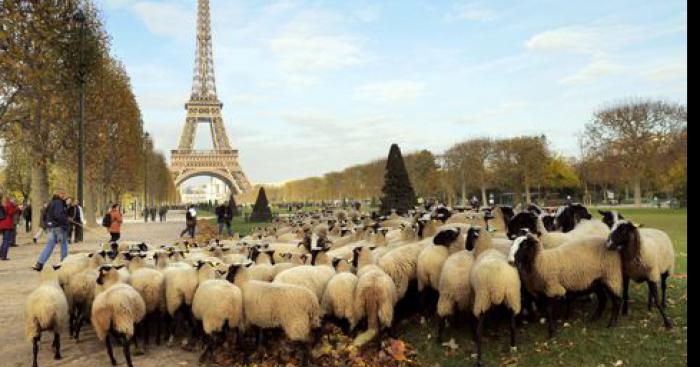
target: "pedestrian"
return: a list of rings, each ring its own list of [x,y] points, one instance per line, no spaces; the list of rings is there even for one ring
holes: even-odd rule
[[[75,225],[74,220],[76,213],[75,214],[76,209],[73,203],[73,199],[70,197],[66,199],[66,213],[68,221],[67,238],[68,243],[71,244],[72,242],[73,233],[75,229]]]
[[[40,211],[40,224],[39,229],[33,236],[33,244],[37,244],[39,238],[40,238],[41,234],[47,231],[46,219],[48,204],[49,203],[45,202],[42,207]]]
[[[473,210],[478,211],[479,209],[479,201],[477,197],[475,196],[473,196],[471,200],[471,205]]]
[[[163,210],[163,221],[167,222],[167,213],[169,209],[168,205],[167,207],[166,205]]]
[[[223,232],[223,229],[225,221],[225,206],[222,202],[222,204],[216,207],[215,210],[215,214],[217,219],[218,231],[219,236],[221,236]]]
[[[16,203],[13,198],[10,198],[10,200],[15,207],[16,209],[12,216],[12,221],[13,223],[11,235],[11,242],[10,246],[13,247],[18,247],[17,243],[16,242],[17,232],[17,228],[20,221],[22,217],[21,210],[21,209]]]
[[[157,208],[153,207],[151,208],[150,209],[151,221],[154,222],[156,221],[156,209]]]
[[[17,208],[12,200],[1,192],[0,193],[0,231],[3,237],[2,244],[0,247],[0,260],[6,261],[10,259],[7,257],[10,245],[12,246],[14,225],[13,219],[14,219]]]
[[[148,223],[149,211],[148,207],[144,206],[143,213],[144,218],[144,222]]]
[[[61,261],[68,255],[68,247],[66,235],[68,224],[68,219],[66,213],[65,192],[62,190],[57,190],[54,195],[46,210],[46,224],[49,234],[47,243],[40,255],[33,269],[38,271],[42,270],[44,265],[52,255],[55,245],[60,242],[61,250]]]
[[[110,243],[116,243],[120,238],[121,229],[121,225],[123,221],[122,215],[120,211],[120,206],[118,203],[114,203],[111,207],[110,213],[110,226],[108,227],[108,231],[110,234]]]
[[[233,206],[228,203],[224,206],[224,224],[227,230],[228,237],[232,237],[233,235],[232,221],[234,216],[234,210]]]
[[[74,211],[74,215],[72,219],[73,221],[74,229],[73,236],[74,234],[73,243],[79,243],[83,241],[83,231],[85,223],[83,209],[79,201],[75,201],[73,205],[75,209]]]
[[[32,208],[31,204],[27,204],[25,208],[23,209],[22,213],[25,223],[25,232],[29,233],[31,231],[32,215]]]
[[[190,237],[193,238],[195,237],[196,225],[196,221],[197,221],[196,217],[197,213],[194,205],[189,205],[189,206],[186,212],[186,229],[181,232],[180,237],[184,237],[184,234],[189,233]]]

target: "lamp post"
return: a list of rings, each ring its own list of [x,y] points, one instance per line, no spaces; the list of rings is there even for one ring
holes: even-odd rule
[[[150,134],[146,131],[144,142],[144,186],[143,197],[144,209],[145,216],[149,215],[145,211],[147,207],[147,198],[148,166],[149,141]]]
[[[84,104],[85,96],[84,92],[85,78],[85,68],[83,44],[84,44],[85,26],[86,18],[82,10],[78,10],[72,19],[80,25],[79,56],[78,75],[77,75],[79,86],[79,138],[78,161],[77,194],[78,201],[82,206],[84,202],[84,186],[85,152],[85,132],[84,109]]]

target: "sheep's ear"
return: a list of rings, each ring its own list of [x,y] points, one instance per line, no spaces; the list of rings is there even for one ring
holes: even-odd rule
[[[124,267],[124,264],[121,264],[117,265],[113,265],[114,268],[118,270]]]
[[[146,258],[147,256],[147,254],[145,253],[140,253],[138,256],[142,258]]]
[[[55,264],[54,266],[53,264],[53,268],[54,270],[58,270],[60,269],[62,265],[60,264]]]
[[[645,225],[636,222],[632,222],[632,225],[636,228],[640,228],[644,226]]]
[[[245,265],[245,267],[249,267],[253,265],[253,262],[247,262]]]
[[[611,211],[608,211],[599,209],[597,210],[599,214],[604,215],[611,214]]]
[[[92,258],[94,255],[94,253],[89,253],[88,256],[90,258]]]
[[[370,246],[367,248],[371,251],[376,249],[378,247],[376,246]]]

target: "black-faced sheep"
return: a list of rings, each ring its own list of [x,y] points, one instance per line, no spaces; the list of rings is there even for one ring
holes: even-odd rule
[[[54,335],[53,345],[54,351],[54,359],[58,360],[61,359],[60,346],[60,335],[67,329],[68,323],[68,303],[65,295],[60,286],[56,271],[60,268],[60,264],[54,267],[50,266],[43,267],[41,274],[41,284],[29,294],[26,302],[25,311],[25,336],[28,341],[33,343],[33,367],[38,367],[37,360],[40,338],[43,331],[53,331]]]

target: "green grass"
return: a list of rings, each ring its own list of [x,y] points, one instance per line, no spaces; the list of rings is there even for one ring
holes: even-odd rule
[[[579,301],[574,304],[568,328],[563,327],[564,320],[558,320],[558,335],[552,340],[547,339],[546,324],[527,324],[517,328],[517,352],[511,353],[508,346],[508,326],[500,317],[489,317],[485,326],[485,335],[483,343],[484,361],[486,366],[612,366],[620,359],[624,366],[687,366],[687,280],[684,276],[687,268],[687,210],[651,209],[620,209],[622,214],[639,223],[666,231],[673,240],[677,256],[676,276],[669,280],[667,312],[675,326],[670,332],[664,329],[658,311],[647,312],[646,307],[647,285],[633,283],[630,287],[630,314],[621,318],[618,327],[611,329],[606,328],[610,308],[609,304],[602,320],[590,323],[585,319],[593,310],[597,301]],[[475,351],[471,329],[472,322],[460,321],[460,325],[452,325],[445,329],[444,341],[454,338],[459,347],[455,352],[435,343],[436,321],[431,319],[424,324],[420,324],[420,316],[401,322],[402,337],[418,349],[417,359],[422,365],[443,367],[472,365],[476,360],[471,356]]]

